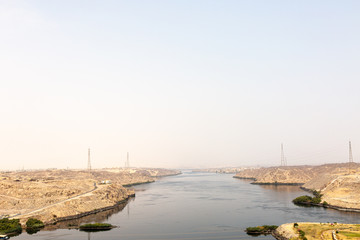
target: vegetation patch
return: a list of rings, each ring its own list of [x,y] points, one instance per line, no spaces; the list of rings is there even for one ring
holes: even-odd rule
[[[295,198],[292,202],[295,204],[300,205],[314,205],[319,206],[317,205],[323,206],[327,206],[328,204],[326,201],[322,203],[321,204],[323,193],[322,195],[320,191],[313,190],[312,192],[314,196],[315,197],[313,197],[306,195]]]
[[[42,221],[35,218],[29,218],[26,223],[26,227],[29,228],[40,228],[44,227],[44,223]]]
[[[19,221],[19,219],[13,219],[3,218],[5,219],[0,219],[0,234],[8,234],[15,233],[20,234],[22,231],[21,225]]]
[[[44,227],[44,223],[42,221],[35,218],[29,218],[26,223],[26,231],[28,234],[32,234],[37,233],[37,232],[41,230],[40,229]]]
[[[245,230],[247,234],[252,235],[270,234],[279,226],[273,225],[262,225],[264,226],[250,227],[246,228],[246,230]]]
[[[115,227],[115,226],[112,225],[107,223],[94,223],[92,224],[86,224],[79,226],[80,230],[85,231],[104,231],[109,230]]]

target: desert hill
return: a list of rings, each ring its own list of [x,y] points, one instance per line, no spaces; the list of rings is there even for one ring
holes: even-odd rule
[[[331,205],[339,207],[344,208],[343,210],[348,210],[345,208],[360,210],[360,169],[355,169],[349,172],[351,173],[346,173],[324,174],[313,179],[303,185],[304,189],[321,191],[323,195],[322,199]]]
[[[178,171],[162,169],[145,169],[129,168],[127,169],[108,169],[94,170],[90,172],[81,170],[41,170],[37,171],[3,172],[0,173],[0,217],[10,217],[19,218],[23,221],[30,217],[35,217],[47,222],[55,221],[60,218],[80,214],[94,210],[113,206],[119,202],[123,201],[135,193],[134,191],[122,186],[127,185],[151,182],[155,181],[157,177],[179,174]]]
[[[243,170],[235,175],[236,178],[253,179],[255,184],[293,184],[302,185],[302,188],[306,190],[315,190],[320,191],[323,195],[322,200],[333,206],[337,207],[341,210],[360,210],[360,164],[356,163],[340,163],[336,164],[326,164],[318,166],[301,166],[275,167]]]
[[[349,163],[338,163],[336,164],[327,164],[316,166],[311,166],[307,165],[303,166],[289,166],[275,167],[252,169],[246,169],[237,173],[234,177],[238,178],[249,179],[253,179],[255,184],[295,184],[300,185],[304,184],[317,177],[322,176],[326,174],[330,175],[339,174],[345,174],[349,172],[349,166],[354,171],[360,170],[360,164],[352,163],[350,166]]]

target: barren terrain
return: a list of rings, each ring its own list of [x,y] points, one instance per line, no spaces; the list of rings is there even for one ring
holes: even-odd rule
[[[340,174],[332,174],[334,175],[327,174],[321,177],[314,179],[303,185],[304,189],[314,189],[321,192],[323,195],[322,200],[326,202],[331,205],[343,208],[342,210],[356,209],[360,211],[360,173],[354,173],[344,175]]]
[[[254,183],[261,184],[300,184],[298,185],[304,184],[317,177],[321,178],[324,175],[343,175],[349,173],[349,167],[351,172],[360,172],[360,164],[352,163],[350,166],[349,163],[341,163],[337,164],[327,164],[316,166],[291,166],[273,167],[253,169],[246,169],[237,173],[235,176],[237,178],[254,179]]]
[[[156,177],[178,174],[178,171],[159,169],[110,169],[94,170],[90,172],[79,170],[53,170],[10,172],[0,172],[0,217],[9,217],[20,218],[22,222],[31,217],[35,217],[47,222],[51,222],[63,217],[76,215],[99,209],[113,206],[134,194],[134,191],[126,188],[122,185],[127,185],[151,182],[155,181]]]

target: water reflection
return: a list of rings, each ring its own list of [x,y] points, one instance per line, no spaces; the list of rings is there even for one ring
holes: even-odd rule
[[[104,222],[108,220],[111,215],[118,213],[124,209],[128,204],[130,201],[134,201],[135,198],[130,198],[129,200],[116,206],[115,208],[101,212],[83,217],[81,218],[71,220],[59,222],[54,225],[50,225],[45,227],[44,230],[47,231],[53,231],[59,229],[66,229],[77,228],[82,224],[100,222]],[[129,209],[128,207],[128,214],[130,214]]]
[[[271,190],[271,191],[286,192],[293,192],[291,193],[298,192],[303,192],[305,191],[301,190],[299,186],[283,185],[257,185],[264,189]]]

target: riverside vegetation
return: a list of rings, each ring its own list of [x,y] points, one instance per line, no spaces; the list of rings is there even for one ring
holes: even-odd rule
[[[29,218],[26,223],[26,232],[29,234],[33,234],[38,232],[39,231],[45,226],[43,222],[42,221],[35,218]]]
[[[22,231],[22,227],[19,219],[14,219],[2,218],[4,219],[0,219],[0,234],[11,234],[9,235],[15,234],[13,235],[20,234]],[[36,233],[38,231],[45,226],[43,222],[39,220],[34,218],[29,218],[31,219],[28,219],[25,225],[26,225],[26,231],[30,234]]]
[[[274,225],[262,225],[264,226],[250,227],[246,228],[246,233],[250,235],[255,235],[255,236],[263,234],[270,234],[275,230],[276,230],[278,226]]]
[[[28,228],[37,229],[44,227],[44,223],[40,220],[33,218],[29,218],[26,223],[26,227]]]
[[[4,219],[0,219],[0,234],[19,234],[22,232],[22,228],[19,219],[14,219],[2,218]]]
[[[117,227],[107,223],[94,223],[92,224],[86,224],[79,226],[80,230],[85,231],[100,231],[109,230],[115,227]]]
[[[325,207],[329,204],[325,201],[322,202],[322,197],[323,195],[320,191],[312,190],[314,197],[313,197],[306,195],[295,198],[292,202],[295,204],[300,205],[306,205],[321,206]]]

